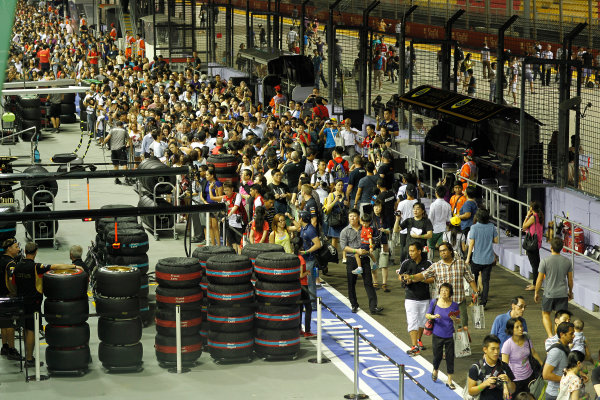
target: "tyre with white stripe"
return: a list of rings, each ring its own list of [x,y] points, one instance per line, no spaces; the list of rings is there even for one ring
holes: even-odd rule
[[[229,306],[236,304],[245,304],[252,303],[254,298],[254,289],[251,283],[236,285],[221,285],[209,283],[207,290],[207,293],[209,304]]]
[[[252,330],[249,331],[232,333],[209,331],[208,336],[208,349],[213,359],[249,359],[252,355],[254,343],[254,335]]]
[[[299,281],[293,282],[286,282],[278,283],[257,281],[255,286],[256,294],[256,298],[259,303],[266,303],[272,305],[296,305],[300,299],[301,293],[301,286]]]
[[[258,256],[255,261],[254,270],[257,278],[262,281],[269,282],[295,282],[300,280],[300,261],[297,255],[285,253],[266,253]]]
[[[200,264],[196,258],[190,257],[168,257],[159,260],[155,267],[156,275],[156,280],[159,285],[164,288],[193,288],[198,286],[202,278],[202,272]]]
[[[206,275],[209,283],[224,285],[232,285],[249,283],[252,275],[252,264],[248,258],[244,256],[235,254],[226,254],[210,257],[206,263]]]
[[[295,357],[300,349],[300,336],[299,329],[298,327],[294,329],[280,330],[273,330],[258,328],[255,335],[255,344],[254,348],[256,353],[259,357],[266,357],[270,356],[279,357]]]
[[[301,315],[299,306],[272,306],[260,305],[255,312],[255,324],[257,328],[269,329],[274,330],[299,328]]]
[[[213,305],[208,305],[207,320],[210,331],[219,332],[242,332],[252,330],[254,327],[254,312],[252,308],[248,307],[233,307]]]

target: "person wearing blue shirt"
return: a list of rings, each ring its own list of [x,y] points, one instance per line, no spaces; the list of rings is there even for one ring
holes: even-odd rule
[[[318,268],[314,254],[317,250],[321,248],[321,244],[317,230],[311,223],[312,217],[311,212],[303,210],[299,212],[300,224],[300,235],[302,242],[303,250],[298,254],[302,255],[306,263],[306,270],[309,272],[308,277],[308,289],[313,308],[316,309],[316,280],[318,276]]]
[[[526,308],[526,302],[522,296],[517,296],[512,299],[511,306],[511,310],[506,313],[498,315],[494,320],[490,333],[497,336],[501,341],[500,348],[504,343],[510,336],[506,332],[506,324],[509,319],[523,317],[524,312]],[[523,318],[523,332],[527,332],[527,324]]]
[[[495,255],[493,249],[493,244],[499,242],[498,234],[495,225],[490,222],[490,218],[489,211],[485,209],[478,209],[475,218],[477,222],[471,228],[468,234],[468,252],[466,260],[466,264],[471,264],[471,269],[477,282],[480,272],[482,275],[483,291],[480,297],[480,304],[486,306],[489,290],[489,284],[491,276],[491,270],[495,263]]]
[[[321,139],[325,138],[325,142],[323,155],[323,159],[328,160],[332,159],[332,150],[336,147],[335,138],[339,133],[337,126],[337,120],[334,118],[326,121],[319,135]]]
[[[473,224],[474,217],[476,212],[478,208],[477,204],[475,200],[476,192],[476,187],[469,186],[466,190],[467,199],[464,203],[459,212],[459,217],[461,220],[461,229],[466,236],[470,229]]]

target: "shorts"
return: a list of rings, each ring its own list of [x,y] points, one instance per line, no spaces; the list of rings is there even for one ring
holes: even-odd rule
[[[111,159],[113,166],[123,166],[127,165],[128,158],[126,148],[121,148],[123,149],[115,150],[111,150]]]
[[[416,331],[420,328],[424,328],[426,320],[425,316],[427,312],[429,304],[431,300],[417,300],[405,299],[405,307],[407,323],[407,331]]]
[[[434,251],[437,246],[441,244],[444,232],[439,232],[441,233],[433,233],[431,239],[428,239],[428,246],[430,247],[430,251]]]
[[[24,329],[31,331],[36,331],[35,324],[34,313],[37,312],[40,314],[39,320],[39,324],[37,328],[38,330],[42,329],[41,304],[26,304],[24,308],[25,316],[22,320],[24,323]]]
[[[50,107],[50,117],[55,118],[59,118],[61,114],[61,105],[60,103],[58,104],[51,104]]]
[[[242,239],[242,232],[243,228],[240,228],[228,226],[226,232],[226,238],[229,245],[234,244],[240,244],[240,243]]]
[[[50,63],[40,63],[40,68],[42,72],[50,71]]]
[[[378,70],[374,70],[374,75],[375,79],[381,79],[383,77],[383,73],[384,71],[380,69]]]
[[[543,297],[542,302],[542,311],[549,312],[557,310],[568,310],[568,297],[558,298],[551,298]]]
[[[14,328],[14,323],[13,319],[9,318],[0,318],[0,329],[13,328]]]

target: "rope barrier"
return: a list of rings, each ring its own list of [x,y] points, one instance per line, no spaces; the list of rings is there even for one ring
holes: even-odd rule
[[[404,367],[404,365],[397,362],[380,349],[367,338],[359,332],[358,336],[383,357],[393,365],[400,369],[404,369]],[[413,377],[408,373],[404,370],[404,377],[405,376],[433,399],[436,400],[441,400],[437,397],[421,384]],[[341,317],[333,310],[322,301],[321,300],[321,304],[340,321],[351,329],[355,329],[350,324]]]

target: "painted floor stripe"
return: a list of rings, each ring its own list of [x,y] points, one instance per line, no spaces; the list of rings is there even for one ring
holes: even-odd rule
[[[351,325],[362,327],[361,333],[371,339],[373,343],[395,361],[405,365],[407,371],[424,386],[440,399],[457,400],[461,399],[462,388],[454,382],[457,388],[454,392],[445,387],[446,376],[440,369],[438,383],[434,383],[431,379],[432,364],[422,356],[410,357],[405,353],[410,347],[394,335],[386,328],[361,309],[357,314],[351,313],[351,307],[347,298],[329,285],[319,289],[318,294],[326,304]],[[399,393],[397,368],[374,350],[368,344],[361,341],[359,345],[360,359],[360,389],[372,398],[385,399],[397,399]],[[352,381],[353,377],[353,344],[352,331],[324,308],[322,324],[324,355],[333,361],[334,365]],[[409,399],[423,398],[428,400],[429,396],[410,381],[406,379],[405,390],[405,396]],[[464,381],[465,373],[459,372],[454,376],[454,380]],[[427,348],[426,355],[431,356],[431,349]],[[446,369],[443,361],[441,369]],[[316,324],[316,318],[313,318],[313,324]],[[316,326],[311,330],[316,333]],[[349,385],[350,392],[353,385]]]

